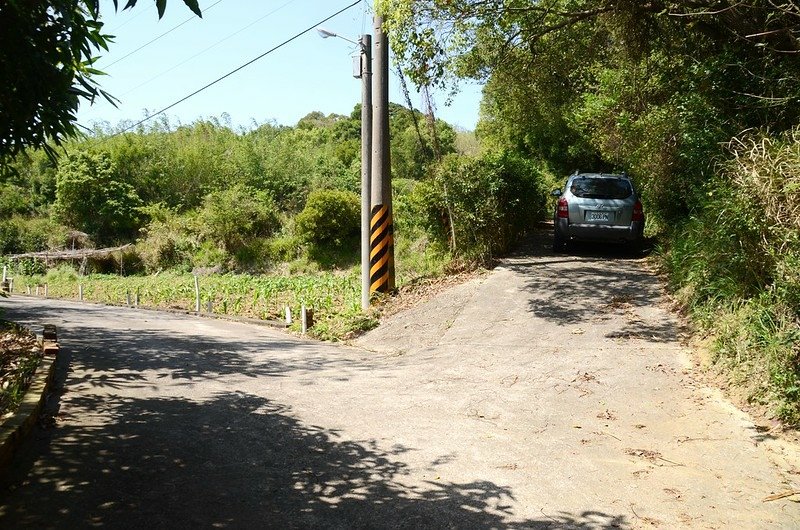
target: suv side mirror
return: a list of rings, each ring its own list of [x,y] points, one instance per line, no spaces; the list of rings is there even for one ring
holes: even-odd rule
[[[562,195],[562,191],[560,189],[556,189],[552,191],[551,191],[550,195],[554,197],[559,197]]]

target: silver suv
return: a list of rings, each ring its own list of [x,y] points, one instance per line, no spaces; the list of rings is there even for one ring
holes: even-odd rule
[[[645,222],[643,208],[632,182],[626,174],[581,173],[577,172],[568,178],[564,190],[556,189],[550,194],[559,198],[553,215],[555,225],[553,247],[555,251],[564,251],[571,240],[591,241],[622,242],[636,248],[640,247],[642,241]]]

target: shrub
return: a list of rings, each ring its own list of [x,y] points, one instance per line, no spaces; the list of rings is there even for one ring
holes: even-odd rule
[[[47,271],[45,278],[45,282],[50,283],[64,283],[77,282],[78,278],[78,274],[73,267],[67,264],[62,264]]]
[[[699,324],[715,337],[712,348],[718,364],[724,367],[749,390],[751,401],[769,405],[781,419],[792,424],[800,424],[800,266],[800,157],[800,128],[779,138],[757,133],[733,141],[730,145],[731,158],[720,166],[720,174],[704,188],[691,218],[672,232],[664,261],[670,273],[670,282]]]
[[[506,252],[514,242],[544,216],[546,201],[543,172],[524,159],[510,153],[487,154],[480,158],[451,155],[442,160],[432,177],[415,188],[411,202],[433,237],[447,240],[454,254],[469,261],[487,263],[495,255]]]
[[[41,251],[60,248],[64,248],[69,230],[53,220],[46,218],[27,218],[15,216],[10,219],[0,221],[0,254],[12,254]]]
[[[175,268],[186,270],[190,269],[192,265],[192,259],[199,245],[199,241],[196,231],[195,214],[191,213],[180,215],[174,210],[159,204],[144,208],[142,212],[150,217],[150,222],[142,231],[142,237],[136,242],[136,249],[143,262],[145,269],[151,272],[164,269]]]
[[[304,209],[297,216],[295,220],[295,228],[297,236],[303,241],[319,247],[344,246],[350,246],[357,240],[360,224],[360,201],[359,196],[351,192],[336,190],[315,190],[309,196]]]
[[[280,222],[277,209],[271,197],[265,192],[241,185],[237,185],[226,190],[214,192],[206,196],[198,218],[202,239],[209,240],[231,255],[235,254],[258,238],[266,238],[280,229]]]

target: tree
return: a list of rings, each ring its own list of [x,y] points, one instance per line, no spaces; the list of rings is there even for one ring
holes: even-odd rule
[[[447,84],[449,80],[465,77],[486,81],[479,133],[500,148],[513,149],[528,157],[544,159],[560,172],[589,167],[598,170],[626,169],[641,181],[646,196],[667,222],[687,213],[722,152],[720,145],[744,129],[766,126],[775,131],[786,131],[800,120],[800,5],[772,0],[679,0],[656,2],[604,0],[555,0],[548,2],[484,0],[386,0],[379,6],[387,12],[391,40],[409,75],[419,84]]]
[[[351,192],[336,190],[326,190],[320,189],[310,193],[305,208],[296,216],[296,231],[301,239],[314,245],[335,247],[347,245],[355,241],[359,233],[360,219],[360,204],[359,197]]]
[[[63,139],[76,134],[76,114],[81,100],[92,103],[98,96],[113,102],[113,97],[101,89],[95,78],[103,74],[93,67],[97,52],[107,49],[113,37],[102,32],[103,24],[100,20],[99,0],[52,0],[46,1],[6,0],[0,3],[0,78],[3,89],[0,93],[0,165],[26,147],[44,148],[51,156],[55,154],[49,142],[59,146]],[[184,0],[185,4],[200,17],[201,14],[197,0]],[[167,0],[156,0],[159,18],[163,15]],[[128,0],[123,9],[132,8],[138,0]],[[116,10],[119,0],[113,0]]]
[[[117,242],[130,239],[138,231],[140,220],[139,209],[142,205],[141,201],[131,185],[116,179],[115,167],[106,153],[77,152],[69,155],[60,165],[57,173],[56,200],[53,206],[55,218],[66,225],[86,232],[93,236],[96,241],[103,243]]]
[[[199,214],[204,239],[211,241],[220,248],[231,254],[235,254],[255,240],[268,237],[280,229],[280,220],[274,202],[268,193],[252,189],[242,185],[236,185],[228,189],[213,192],[206,196]]]

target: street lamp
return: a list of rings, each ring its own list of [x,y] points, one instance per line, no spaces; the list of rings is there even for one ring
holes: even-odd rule
[[[372,77],[371,36],[367,34],[362,35],[359,42],[354,41],[323,28],[316,28],[321,38],[337,37],[360,47],[359,61],[356,69],[354,64],[354,77],[362,79],[361,137],[361,303],[362,310],[368,310],[370,303],[370,212],[372,149]]]

